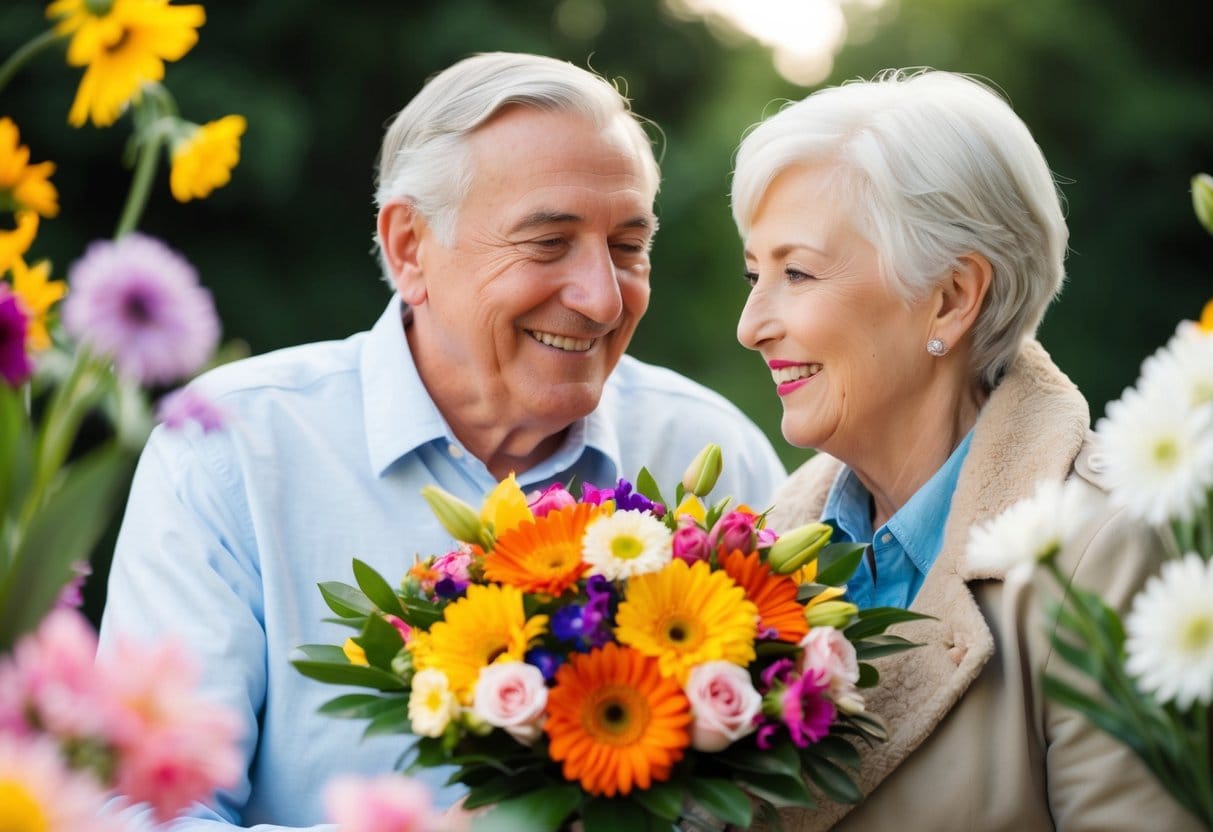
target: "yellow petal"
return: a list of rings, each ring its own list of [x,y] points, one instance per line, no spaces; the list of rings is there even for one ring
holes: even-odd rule
[[[1213,298],[1204,305],[1198,327],[1202,332],[1213,335]]]
[[[688,493],[679,505],[675,510],[674,514],[675,518],[685,515],[692,517],[696,522],[703,523],[706,516],[706,511],[704,506],[700,499],[693,493]]]
[[[346,639],[342,647],[343,652],[351,664],[362,666],[369,666],[364,649],[360,646],[351,637]]]
[[[512,472],[508,477],[501,481],[486,498],[482,506],[480,518],[483,523],[492,526],[494,533],[498,537],[526,521],[533,521],[534,517],[527,503],[526,497],[516,480],[515,476]]]

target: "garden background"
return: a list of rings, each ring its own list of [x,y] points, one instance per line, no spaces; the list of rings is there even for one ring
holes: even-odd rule
[[[1091,400],[1093,419],[1135,379],[1141,359],[1213,295],[1209,267],[1213,243],[1192,214],[1188,181],[1196,171],[1213,171],[1213,64],[1199,3],[1137,0],[845,0],[848,35],[822,79],[806,85],[782,78],[767,46],[719,21],[677,12],[667,0],[351,0],[340,4],[315,0],[204,3],[208,19],[188,60],[167,66],[167,80],[184,113],[201,122],[237,112],[249,120],[233,182],[205,200],[177,205],[162,169],[140,229],[168,241],[194,263],[214,296],[226,333],[257,353],[300,342],[342,337],[373,324],[388,296],[371,252],[373,164],[384,125],[430,75],[473,51],[506,50],[549,54],[622,80],[637,112],[656,122],[664,177],[657,208],[662,226],[653,251],[653,300],[630,351],[639,358],[673,367],[730,397],[766,430],[790,469],[808,454],[786,446],[779,434],[779,406],[762,362],[735,342],[735,322],[745,298],[740,250],[727,203],[732,156],[742,132],[785,99],[888,67],[927,66],[982,75],[998,85],[1030,126],[1064,187],[1071,233],[1067,288],[1044,322],[1040,339]],[[3,115],[15,117],[36,158],[56,161],[55,183],[66,211],[41,225],[35,255],[55,253],[57,278],[94,238],[109,236],[129,186],[129,171],[115,165],[129,134],[128,127],[64,129],[79,72],[47,55],[20,73],[5,91]],[[43,1],[5,0],[0,5],[0,56],[47,28]],[[95,574],[86,591],[87,610],[95,620],[102,606],[109,540],[93,562]]]

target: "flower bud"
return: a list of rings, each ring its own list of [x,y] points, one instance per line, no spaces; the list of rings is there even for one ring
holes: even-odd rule
[[[814,604],[806,609],[806,619],[810,627],[832,627],[840,630],[846,627],[857,613],[859,608],[853,603],[837,600],[829,600],[816,604]]]
[[[816,557],[820,550],[829,542],[833,528],[826,524],[818,522],[805,525],[784,534],[769,548],[767,555],[767,563],[778,574],[791,574]]]
[[[472,507],[448,492],[436,486],[431,485],[423,488],[421,494],[442,526],[457,540],[469,543],[480,543],[484,530],[478,514]]]
[[[722,468],[722,452],[720,447],[712,442],[704,447],[690,464],[683,475],[682,484],[686,491],[700,497],[708,495],[714,487],[720,475]]]
[[[1213,234],[1213,176],[1203,173],[1199,173],[1192,178],[1191,185],[1193,206],[1197,217],[1203,226],[1209,233]]]
[[[726,553],[736,550],[747,554],[755,549],[757,537],[755,527],[758,519],[755,515],[736,510],[726,514],[718,520],[709,535],[709,548]]]
[[[710,551],[707,533],[692,519],[688,517],[680,521],[679,528],[674,532],[671,543],[673,557],[691,564],[708,558]]]

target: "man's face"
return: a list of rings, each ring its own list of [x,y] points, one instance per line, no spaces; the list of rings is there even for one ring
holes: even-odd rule
[[[504,111],[469,137],[474,174],[449,246],[443,246],[426,226],[418,237],[417,262],[424,295],[402,291],[415,310],[409,339],[428,390],[457,431],[559,431],[597,406],[605,381],[622,356],[649,301],[650,241],[655,228],[651,190],[636,152],[621,124],[601,129],[577,115],[515,107]]]

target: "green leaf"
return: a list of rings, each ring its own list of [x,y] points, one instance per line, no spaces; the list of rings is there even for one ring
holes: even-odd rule
[[[296,669],[305,676],[326,683],[367,687],[385,691],[395,691],[404,689],[402,682],[397,676],[373,667],[366,667],[347,663],[343,665],[327,661],[303,660],[291,660]]]
[[[921,645],[896,635],[884,634],[885,635],[874,636],[855,644],[857,659],[861,661],[865,661],[884,656],[903,652]]]
[[[353,566],[354,575],[360,589],[382,612],[402,616],[405,612],[399,599],[389,583],[371,567],[359,559],[353,559]]]
[[[697,778],[688,781],[687,790],[692,799],[708,812],[726,823],[748,827],[752,818],[752,811],[749,799],[743,790],[728,780],[716,778]]]
[[[795,748],[788,742],[777,743],[772,749],[766,751],[750,748],[729,749],[728,753],[721,755],[720,762],[732,768],[761,773],[782,775],[799,778],[801,770],[801,762]]]
[[[917,620],[932,619],[933,617],[908,610],[889,607],[879,607],[862,610],[858,613],[859,620],[845,629],[845,634],[849,640],[854,641],[881,634],[890,626],[894,624]]]
[[[391,670],[392,661],[403,648],[404,643],[400,632],[379,614],[374,614],[368,617],[361,633],[353,638],[354,642],[364,649],[368,663],[372,666],[387,671]]]
[[[866,545],[846,542],[829,544],[822,549],[818,556],[818,572],[815,579],[817,583],[833,586],[843,586],[853,575],[862,560]]]
[[[373,717],[363,732],[363,738],[392,734],[412,734],[411,723],[408,714],[408,697],[400,697],[393,701],[394,708],[384,710]]]
[[[328,716],[342,718],[369,719],[382,712],[396,706],[394,698],[371,694],[361,694],[357,693],[342,695],[326,702],[318,709],[318,713]]]
[[[582,832],[641,832],[649,827],[649,814],[643,807],[627,798],[596,798],[586,802],[581,812]]]
[[[849,774],[839,766],[822,757],[815,757],[808,760],[804,770],[811,781],[831,800],[841,803],[858,803],[863,795]]]
[[[21,391],[0,383],[0,530],[4,525],[5,518],[16,515],[19,503],[28,490],[32,472],[33,452],[33,433],[23,404]],[[1,565],[8,558],[2,558]]]
[[[467,797],[462,804],[466,810],[499,803],[505,800],[517,797],[540,788],[547,783],[547,779],[539,772],[531,770],[510,776],[502,776],[500,772],[483,784],[471,788]]]
[[[477,819],[475,826],[476,832],[556,832],[567,817],[574,811],[581,799],[581,791],[577,786],[562,784],[543,787],[518,797],[499,802],[493,809]]]
[[[435,623],[443,619],[443,608],[437,604],[423,599],[413,598],[400,599],[405,611],[402,616],[403,620],[411,626],[427,630]]]
[[[802,778],[768,774],[748,773],[739,778],[739,782],[744,785],[747,792],[778,807],[794,806],[812,808],[816,807],[816,802],[806,787]]]
[[[1127,745],[1137,753],[1141,755],[1149,740],[1140,736],[1119,712],[1081,692],[1056,677],[1046,673],[1043,678],[1042,689],[1047,696],[1060,704],[1080,712],[1099,728]]]
[[[828,735],[811,747],[811,752],[815,755],[820,755],[828,758],[839,764],[854,770],[860,769],[861,759],[859,753],[851,743],[840,737],[832,735]]]
[[[0,653],[7,652],[19,636],[33,629],[53,605],[62,588],[73,575],[72,564],[78,561],[87,561],[110,521],[127,488],[133,454],[111,442],[60,471],[61,483],[33,515],[13,551],[11,561],[0,579]]]
[[[295,648],[300,652],[304,654],[309,660],[347,665],[349,661],[341,647],[329,644],[307,644]]]
[[[650,813],[657,817],[671,822],[677,819],[682,810],[683,800],[684,784],[671,782],[655,783],[648,789],[633,791],[632,798]]]
[[[638,474],[635,485],[636,491],[652,501],[665,505],[672,510],[675,506],[668,506],[662,495],[659,487],[652,475],[647,469],[642,467]]]
[[[356,588],[344,583],[336,581],[328,581],[317,584],[326,603],[335,614],[344,618],[364,618],[375,611],[375,606],[366,595]]]
[[[880,677],[879,673],[874,666],[865,662],[858,663],[859,673],[859,678],[856,686],[863,688],[870,688],[877,685]]]

